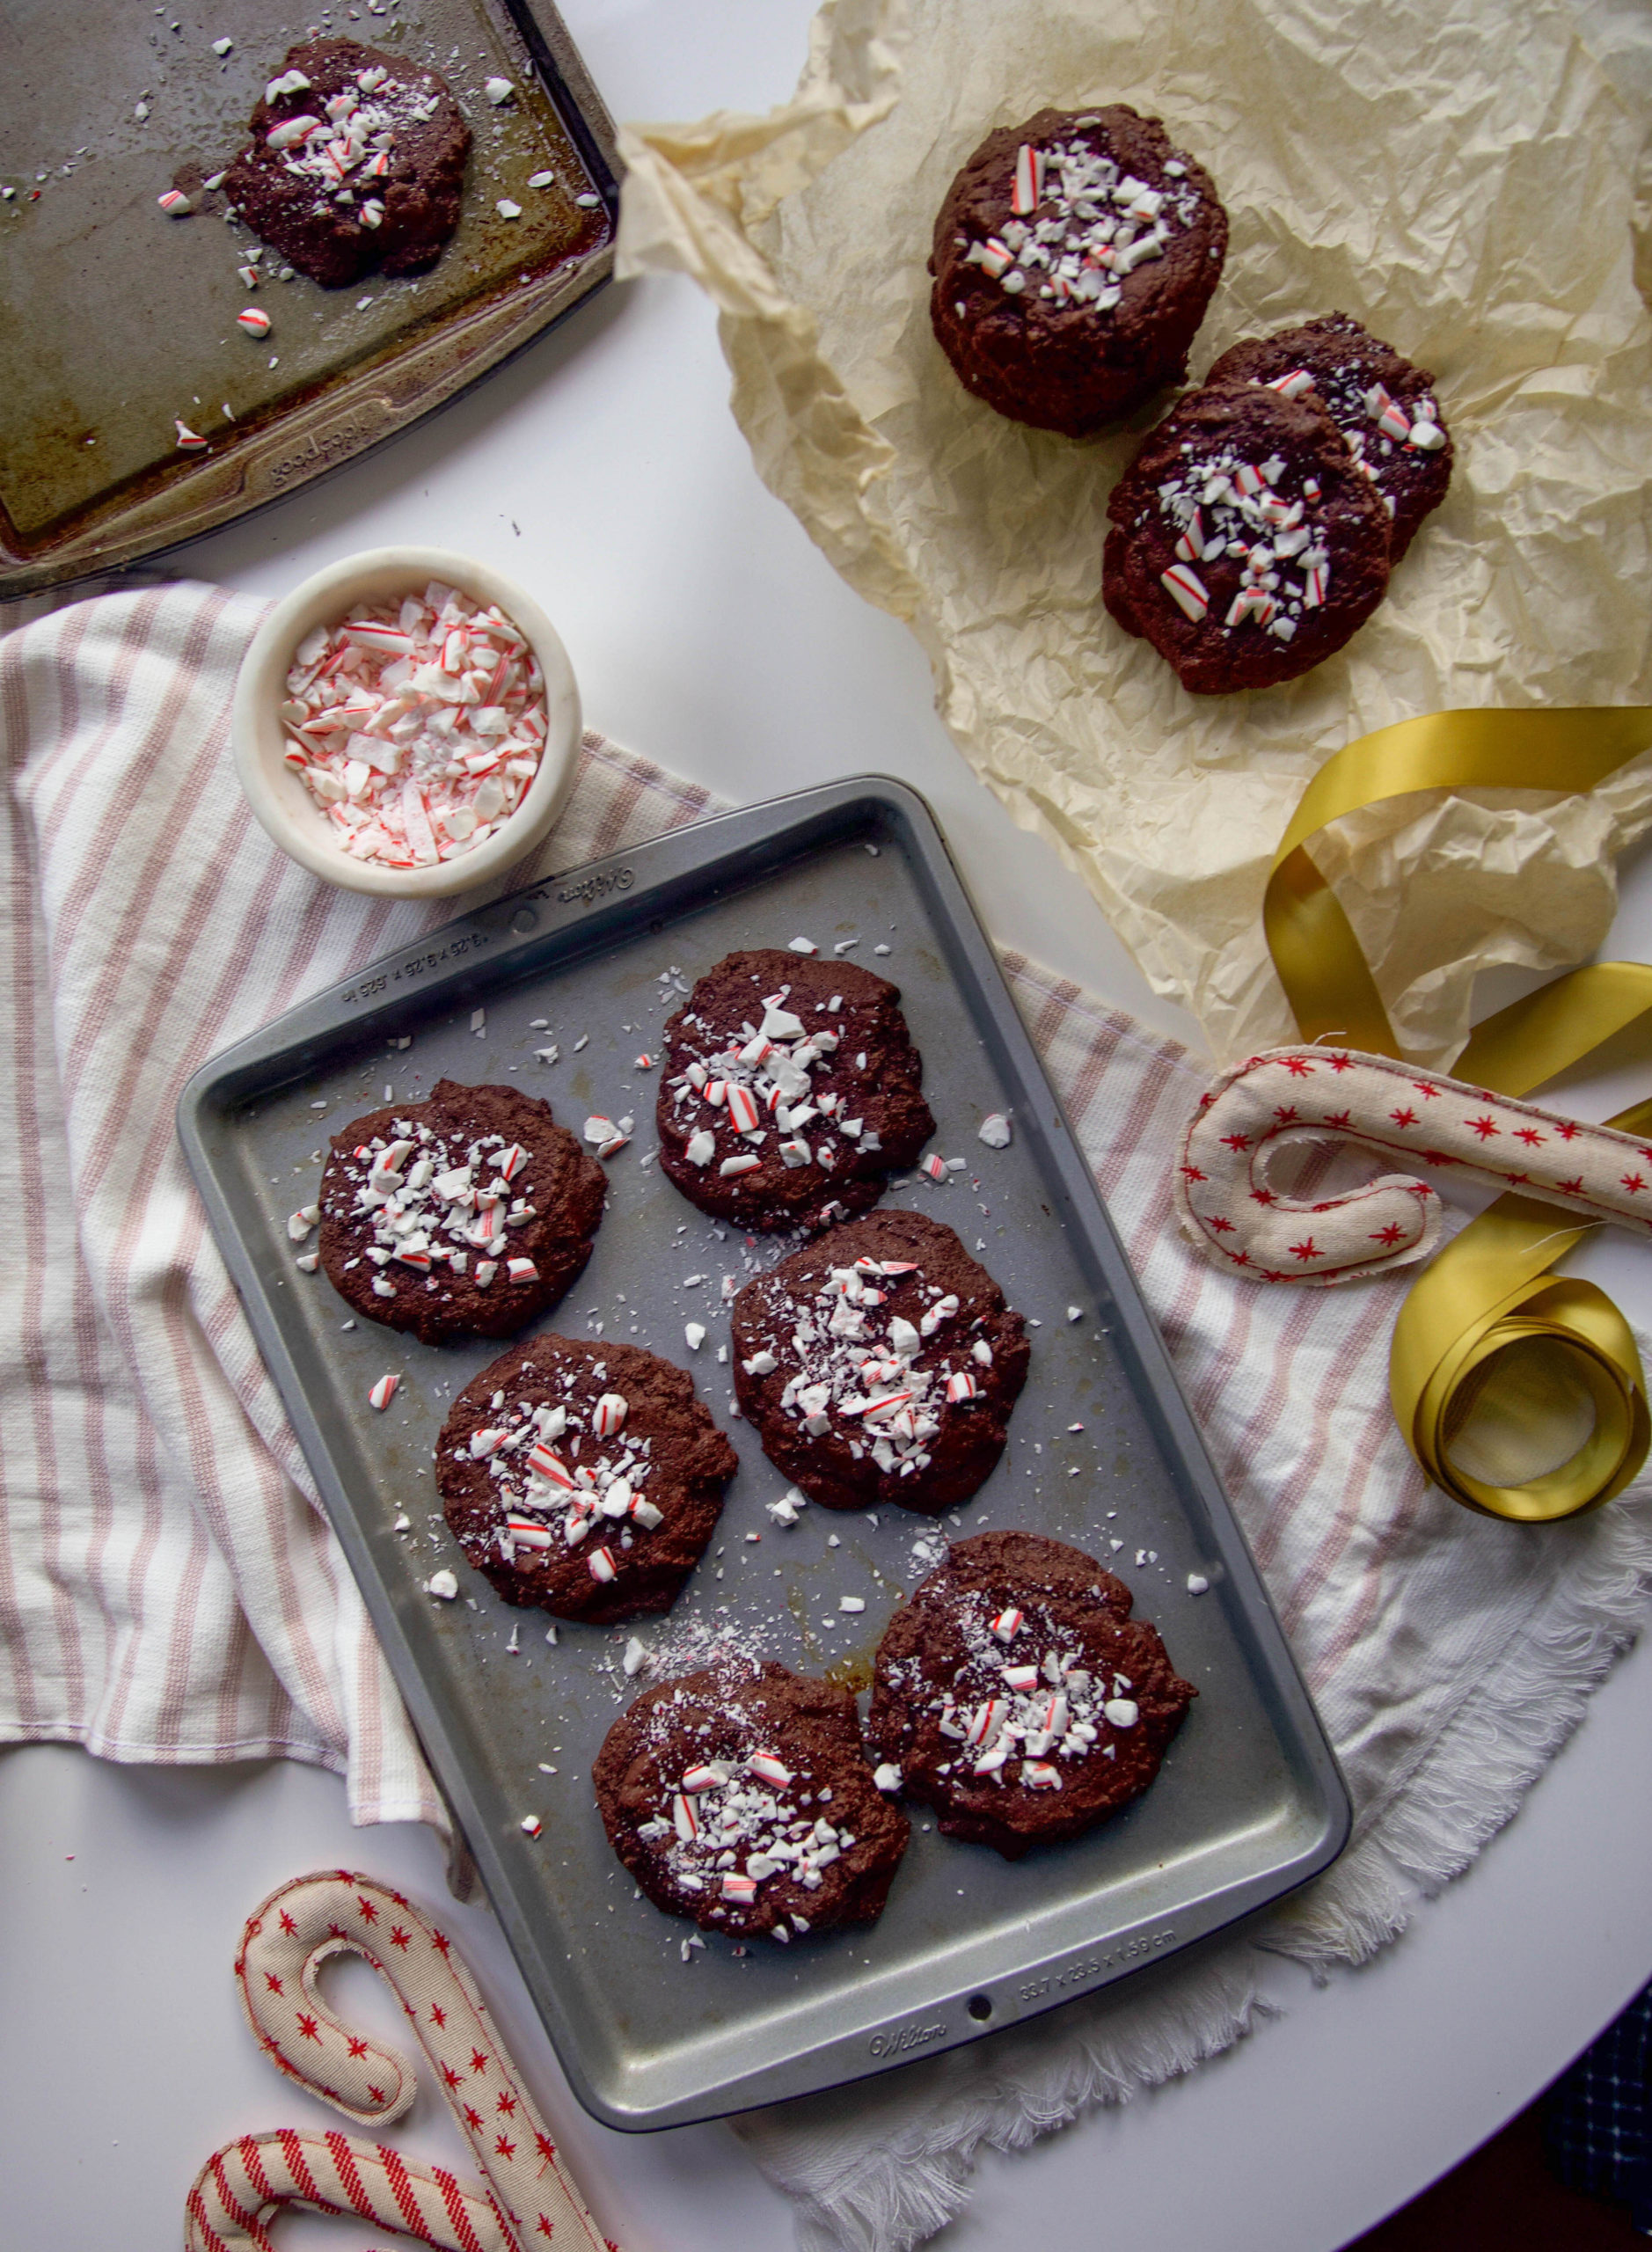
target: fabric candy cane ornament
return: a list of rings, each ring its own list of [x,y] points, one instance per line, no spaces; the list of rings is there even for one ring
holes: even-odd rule
[[[1180,1177],[1183,1218],[1210,1256],[1259,1280],[1305,1279],[1321,1287],[1422,1259],[1436,1240],[1440,1207],[1419,1171],[1455,1164],[1506,1186],[1431,1263],[1400,1307],[1390,1356],[1390,1393],[1400,1435],[1426,1476],[1466,1507],[1517,1523],[1551,1523],[1604,1505],[1637,1477],[1652,1449],[1652,1407],[1635,1338],[1621,1312],[1595,1283],[1554,1272],[1556,1262],[1602,1218],[1642,1226],[1652,1100],[1632,1105],[1603,1130],[1528,1108],[1523,1099],[1620,1034],[1652,1023],[1652,966],[1631,962],[1590,962],[1477,1025],[1458,1060],[1458,1081],[1409,1071],[1356,934],[1310,848],[1319,833],[1345,816],[1417,792],[1519,789],[1567,795],[1591,789],[1652,748],[1652,706],[1444,712],[1398,722],[1346,744],[1307,785],[1277,848],[1264,890],[1261,918],[1271,959],[1305,1048],[1254,1059],[1255,1086],[1217,1091],[1232,1115],[1195,1122]],[[1284,1205],[1260,1169],[1278,1133],[1305,1122],[1311,1086],[1322,1134],[1344,1135],[1385,1157],[1405,1150],[1407,1171],[1304,1210]],[[1341,1099],[1319,1103],[1321,1071],[1345,1082]]]
[[[1652,1147],[1638,1137],[1577,1121],[1378,1056],[1305,1045],[1270,1050],[1229,1071],[1203,1099],[1188,1130],[1174,1186],[1183,1232],[1217,1263],[1261,1283],[1297,1282],[1326,1288],[1398,1269],[1429,1256],[1440,1236],[1441,1201],[1425,1176],[1448,1169],[1561,1206],[1575,1222],[1614,1224],[1652,1233]],[[1285,1196],[1268,1183],[1272,1159],[1294,1144],[1346,1141],[1404,1166],[1341,1194],[1312,1201]]]
[[[561,2252],[618,2252],[598,2231],[493,2027],[471,1976],[450,1940],[398,1893],[368,1877],[340,1870],[296,1879],[273,1894],[246,1923],[236,1970],[247,2016],[266,2055],[289,2078],[361,2124],[390,2124],[407,2111],[417,2090],[410,2059],[352,2030],[328,2011],[317,1992],[321,1965],[340,1951],[359,1953],[393,1988],[486,2179],[465,2184],[448,2169],[409,2160],[393,2147],[342,2135],[282,2130],[244,2137],[220,2148],[204,2165],[186,2201],[186,2252],[274,2252],[267,2223],[285,2205],[359,2217],[386,2231],[456,2252],[526,2252],[550,2241]]]

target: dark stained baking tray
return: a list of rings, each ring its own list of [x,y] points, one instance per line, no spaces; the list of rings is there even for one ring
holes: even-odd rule
[[[549,2034],[582,2102],[619,2128],[676,2125],[823,2087],[1024,2019],[1178,1950],[1315,1875],[1341,1850],[1350,1817],[1336,1766],[1109,1221],[926,807],[899,783],[864,777],[715,819],[490,904],[303,1005],[205,1067],[181,1100],[179,1131],[218,1239],[437,1775],[464,1831]],[[689,1669],[719,1635],[858,1687],[895,1599],[938,1561],[947,1535],[990,1527],[1038,1529],[1099,1554],[1124,1577],[1200,1695],[1148,1795],[1090,1836],[1011,1864],[914,1823],[912,1844],[879,1925],[792,1945],[682,1947],[691,1927],[644,1901],[609,1851],[592,1800],[588,1768],[610,1720],[647,1680]],[[889,1193],[952,1224],[1035,1327],[1031,1371],[1005,1458],[976,1499],[946,1519],[808,1510],[786,1531],[764,1511],[786,1488],[731,1407],[721,1284],[784,1255],[786,1238],[753,1243],[698,1215],[648,1163],[660,1027],[697,976],[728,951],[802,936],[895,978],[924,1063],[939,1154],[966,1160],[944,1188],[912,1174]],[[481,1342],[430,1349],[348,1316],[324,1278],[297,1272],[286,1217],[313,1198],[324,1137],[394,1092],[411,1101],[442,1076],[505,1080],[546,1095],[576,1131],[589,1111],[636,1119],[635,1139],[610,1162],[610,1205],[587,1274],[542,1327],[640,1343],[689,1368],[742,1457],[714,1545],[666,1618],[610,1630],[564,1623],[549,1647],[543,1613],[509,1611],[466,1565],[442,1523],[429,1464],[449,1400],[501,1349]],[[990,1109],[1013,1113],[1013,1145],[990,1151],[976,1130]],[[403,1382],[388,1414],[369,1408],[369,1386],[393,1369]],[[436,1568],[457,1574],[462,1598],[444,1605],[423,1590]],[[627,1680],[622,1655],[633,1632],[646,1661]],[[698,1354],[684,1340],[691,1320],[710,1331]]]
[[[165,8],[87,4],[66,15],[55,0],[6,0],[0,104],[0,598],[104,571],[203,532],[336,468],[450,399],[576,305],[610,274],[617,192],[612,123],[550,0],[356,0],[288,17],[262,0],[172,0]],[[257,239],[230,218],[223,192],[203,187],[245,143],[252,107],[286,54],[312,26],[435,66],[450,83],[473,132],[460,227],[428,274],[326,290],[302,275],[247,289],[237,270]],[[258,341],[235,324],[248,304],[270,313],[272,332]],[[191,216],[169,219],[157,198],[176,184],[191,196]],[[209,442],[204,454],[178,450],[175,417]],[[515,92],[499,106],[483,91],[488,77],[508,78]],[[501,198],[522,206],[515,220],[498,215]]]

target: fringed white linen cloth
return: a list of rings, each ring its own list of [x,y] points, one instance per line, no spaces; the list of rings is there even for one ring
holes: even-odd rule
[[[1510,1816],[1641,1621],[1652,1569],[1652,1481],[1643,1480],[1597,1515],[1538,1530],[1473,1517],[1427,1483],[1401,1442],[1387,1395],[1388,1340],[1410,1276],[1331,1291],[1261,1289],[1218,1271],[1180,1234],[1172,1195],[1174,1162],[1210,1074],[1189,1053],[1013,954],[1003,964],[1144,1290],[1347,1777],[1355,1806],[1354,1840],[1333,1870],[1257,1926],[1042,2019],[873,2082],[748,2116],[736,2125],[766,2173],[799,2201],[799,2252],[907,2252],[964,2208],[977,2153],[1022,2147],[1098,2103],[1124,2102],[1228,2047],[1259,2021],[1259,1948],[1293,1956],[1318,1975],[1364,1960],[1403,1931],[1420,1899],[1459,1873]]]
[[[65,1739],[120,1760],[207,1762],[284,1753],[342,1773],[354,1820],[447,1820],[193,1192],[173,1133],[176,1096],[199,1064],[298,1000],[457,911],[376,903],[330,889],[285,859],[248,815],[227,757],[230,688],[260,606],[208,587],[183,585],[112,595],[33,620],[0,644],[0,726],[8,784],[5,1195],[19,1233],[0,1279],[0,1313],[17,1345],[0,1367],[0,1741]],[[1596,1516],[1534,1532],[1472,1517],[1426,1486],[1394,1429],[1386,1390],[1387,1342],[1405,1278],[1334,1292],[1257,1291],[1219,1273],[1181,1239],[1171,1202],[1172,1165],[1207,1075],[1195,1058],[1015,954],[1007,976],[1112,1210],[1351,1785],[1356,1839],[1339,1866],[1261,1928],[949,2056],[737,2123],[758,2163],[797,2200],[803,2252],[905,2252],[965,2205],[975,2154],[1023,2145],[1096,2102],[1121,2101],[1228,2046],[1256,2021],[1255,1945],[1281,1949],[1319,1971],[1360,1960],[1402,1930],[1420,1895],[1458,1872],[1511,1813],[1641,1619],[1652,1555],[1645,1482]],[[591,735],[567,811],[523,882],[714,811],[710,795]]]

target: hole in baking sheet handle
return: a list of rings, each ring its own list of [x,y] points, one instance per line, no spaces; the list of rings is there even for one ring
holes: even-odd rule
[[[983,1993],[977,1993],[970,1998],[967,2005],[968,2012],[971,2018],[980,2022],[984,2022],[991,2017],[993,2006],[990,1998]]]

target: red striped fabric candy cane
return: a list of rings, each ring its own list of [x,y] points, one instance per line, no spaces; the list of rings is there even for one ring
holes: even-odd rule
[[[470,1972],[450,1939],[399,1894],[368,1877],[340,1869],[296,1879],[273,1894],[246,1923],[236,1972],[246,2015],[267,2058],[289,2079],[361,2124],[387,2124],[406,2114],[417,2093],[416,2068],[409,2058],[343,2024],[318,1996],[318,1973],[333,1956],[359,1953],[393,1988],[486,2178],[476,2183],[337,2131],[317,2134],[285,2130],[244,2137],[218,2149],[201,2168],[186,2202],[186,2252],[274,2252],[267,2223],[285,2206],[355,2215],[388,2232],[457,2252],[529,2252],[535,2244],[618,2252],[596,2228],[511,2059],[502,2048]]]

